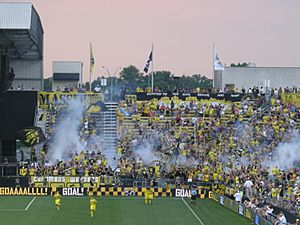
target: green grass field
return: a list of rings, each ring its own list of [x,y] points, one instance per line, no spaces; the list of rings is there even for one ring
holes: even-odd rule
[[[94,217],[90,219],[89,208],[89,201],[88,197],[62,197],[61,202],[61,208],[58,212],[54,205],[54,199],[50,197],[6,197],[0,196],[0,225],[97,225],[191,225],[248,225],[252,223],[245,218],[225,208],[212,200],[206,199],[199,199],[196,206],[191,206],[189,199],[171,198],[162,198],[154,199],[153,205],[145,205],[142,197],[98,197],[97,211]]]

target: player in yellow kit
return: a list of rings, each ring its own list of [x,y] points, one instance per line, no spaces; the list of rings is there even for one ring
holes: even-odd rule
[[[92,196],[90,198],[90,214],[92,218],[94,216],[94,212],[96,212],[96,207],[97,203],[96,199]]]
[[[58,191],[57,191],[54,196],[55,201],[55,205],[58,211],[60,208],[60,202],[61,196]]]
[[[148,204],[152,204],[153,198],[154,198],[154,194],[151,188],[147,188],[144,194],[145,198],[145,203]]]

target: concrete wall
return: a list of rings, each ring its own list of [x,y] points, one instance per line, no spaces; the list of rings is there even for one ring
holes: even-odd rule
[[[22,86],[25,90],[39,90],[37,91],[43,90],[43,61],[41,60],[18,59],[17,59],[11,59],[10,62],[10,67],[14,69],[15,77],[12,86],[14,90],[17,90],[18,86]]]
[[[52,86],[52,91],[57,91],[58,87],[60,90],[60,91],[64,91],[66,87],[67,88],[69,89],[70,88],[78,87],[78,82],[76,81],[53,81]]]
[[[79,73],[80,75],[80,79],[79,83],[82,83],[82,62],[78,61],[53,61],[52,64],[52,74],[55,73]]]
[[[222,72],[224,71],[219,70],[218,71],[214,71],[214,77],[213,82],[214,80],[213,86],[214,88],[221,89],[222,87]]]
[[[225,67],[224,71],[222,71],[222,89],[227,85],[234,84],[235,88],[241,89],[243,87],[246,89],[256,86],[265,86],[265,80],[270,80],[270,88],[289,87],[295,87],[300,88],[300,67]]]

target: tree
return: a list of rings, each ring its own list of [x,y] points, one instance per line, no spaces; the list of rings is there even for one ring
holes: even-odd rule
[[[175,75],[168,71],[157,71],[153,73],[154,83],[154,87],[158,87],[159,90],[164,91],[172,91],[175,89],[179,90],[186,89],[193,89],[198,88],[205,89],[212,88],[212,79],[208,79],[206,76],[199,74],[195,74],[191,76],[185,76],[187,75],[179,76]],[[135,66],[131,65],[122,69],[120,74],[120,78],[114,79],[113,84],[114,93],[120,93],[123,88],[125,88],[128,90],[135,91],[137,87],[143,88],[144,89],[150,85],[151,87],[151,75],[150,73],[144,76]],[[99,78],[93,82],[93,87],[100,82]],[[111,83],[108,77],[107,84],[109,87]],[[111,88],[107,87],[109,89]]]
[[[47,78],[45,79],[44,80],[44,91],[52,91],[52,78]]]
[[[136,90],[134,89],[139,86],[144,86],[145,78],[143,75],[135,66],[131,65],[130,66],[123,68],[123,69],[120,74],[120,78],[123,85],[132,89],[132,90]]]
[[[213,81],[212,79],[208,79],[206,76],[199,74],[196,74],[192,75],[192,78],[198,83],[198,87],[200,87],[202,89],[208,89],[213,87]]]
[[[158,87],[159,90],[164,91],[170,91],[174,89],[175,85],[175,83],[172,76],[171,72],[167,71],[158,71],[153,73],[154,82],[154,86],[157,87]]]

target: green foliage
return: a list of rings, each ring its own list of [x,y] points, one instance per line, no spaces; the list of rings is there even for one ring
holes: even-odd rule
[[[52,91],[52,78],[47,78],[45,79],[44,80],[44,91]]]
[[[157,71],[153,73],[154,81],[154,87],[158,87],[159,90],[164,91],[171,91],[176,89],[178,90],[185,89],[189,89],[202,88],[200,89],[212,88],[212,79],[209,79],[205,76],[199,74],[195,74],[191,76],[178,76],[173,74],[169,71]],[[124,87],[131,88],[131,90],[135,90],[138,87],[145,89],[146,87],[151,86],[150,79],[151,81],[151,75],[149,72],[146,76],[138,70],[135,66],[131,65],[123,69],[120,74],[120,78],[116,80],[116,86],[120,87]]]
[[[131,65],[130,66],[123,68],[123,69],[120,74],[120,80],[124,87],[125,86],[129,87],[133,89],[134,89],[139,86],[145,82],[145,77],[144,79],[143,75],[135,66]]]

